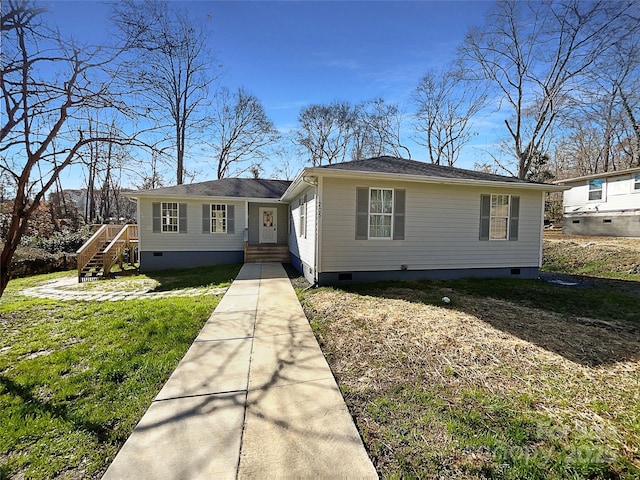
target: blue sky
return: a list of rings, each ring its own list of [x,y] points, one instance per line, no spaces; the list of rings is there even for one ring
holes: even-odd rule
[[[430,68],[443,68],[452,60],[469,27],[482,24],[484,15],[493,3],[485,1],[352,1],[299,2],[245,1],[175,1],[193,16],[205,20],[211,31],[211,47],[224,72],[219,83],[232,89],[242,86],[259,98],[264,104],[267,114],[281,131],[286,132],[295,128],[300,108],[313,103],[324,103],[338,99],[354,102],[381,97],[390,102],[396,102],[407,111],[411,111],[410,96],[422,76]],[[109,36],[108,4],[96,2],[49,1],[51,20],[67,34],[75,35],[78,39],[98,43],[105,41]],[[467,147],[456,166],[471,168],[481,155],[478,148]],[[497,133],[486,118],[482,132],[474,141],[477,146],[494,141]],[[427,160],[427,154],[423,147],[410,143],[413,158]],[[405,136],[410,136],[410,129],[406,127]]]

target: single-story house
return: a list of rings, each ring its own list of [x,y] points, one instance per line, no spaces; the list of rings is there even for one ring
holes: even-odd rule
[[[545,191],[559,191],[566,188],[508,177],[392,157],[379,157],[303,169],[293,181],[233,178],[126,193],[138,203],[140,270],[145,271],[247,261],[252,248],[281,248],[295,267],[312,283],[331,284],[346,281],[367,281],[383,279],[443,279],[469,277],[535,277],[541,264]]]
[[[620,171],[608,172],[561,180],[554,183],[568,187],[563,194],[563,233],[572,235],[621,236],[640,237],[640,167]]]

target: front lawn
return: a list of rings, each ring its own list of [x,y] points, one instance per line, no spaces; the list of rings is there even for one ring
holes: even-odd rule
[[[606,255],[599,270],[615,280],[575,277],[578,283],[571,287],[524,280],[465,280],[442,282],[392,282],[349,286],[341,289],[324,288],[299,292],[305,310],[379,474],[384,478],[617,479],[640,479],[640,277],[630,271],[637,256]],[[578,244],[575,240],[558,238],[555,244],[545,244],[547,271],[554,271],[553,262],[564,265],[558,273],[577,273],[569,268],[578,264],[585,249],[595,253],[601,246],[590,239]],[[616,244],[624,252],[627,240],[600,239],[608,245]],[[598,263],[595,254],[584,261]]]
[[[20,295],[22,289],[69,273],[17,279],[10,282],[0,304],[0,478],[100,478],[153,399],[176,366],[219,301],[220,296],[203,294],[212,286],[226,286],[237,275],[239,265],[226,267],[159,273],[152,278],[141,276],[137,278],[156,285],[156,291],[184,288],[201,289],[203,295],[109,302],[40,300]],[[136,276],[103,282],[111,288],[120,281],[123,289]],[[100,283],[94,283],[83,288],[99,288]]]

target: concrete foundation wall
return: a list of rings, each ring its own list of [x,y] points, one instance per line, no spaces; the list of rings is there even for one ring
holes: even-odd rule
[[[162,270],[181,269],[228,264],[243,263],[244,259],[244,251],[238,251],[153,251],[140,251],[140,272],[143,273]]]
[[[603,214],[591,216],[584,215],[578,216],[571,216],[565,215],[563,229],[563,233],[569,235],[613,236],[634,237],[640,237],[640,213],[633,215],[623,215],[614,213],[610,215]]]
[[[413,270],[380,271],[330,272],[319,273],[319,285],[337,285],[351,283],[361,283],[381,281],[424,280],[445,280],[467,278],[511,278],[532,279],[537,277],[539,273],[538,267],[516,267],[512,268],[488,268]]]

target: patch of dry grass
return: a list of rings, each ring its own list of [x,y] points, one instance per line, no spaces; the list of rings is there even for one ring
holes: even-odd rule
[[[543,270],[571,274],[626,280],[640,281],[640,238],[616,237],[596,237],[563,235],[560,231],[547,231],[544,235],[543,258]]]
[[[366,295],[326,289],[307,292],[303,299],[305,309],[381,476],[417,476],[432,478],[635,478],[640,472],[640,332],[636,324],[567,315],[497,299],[467,295],[439,284],[424,282],[424,288],[385,287]],[[445,306],[439,299],[446,294],[453,302]]]

